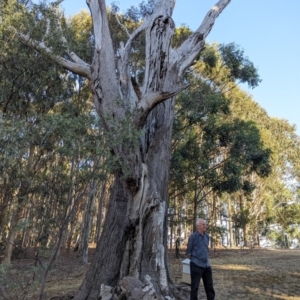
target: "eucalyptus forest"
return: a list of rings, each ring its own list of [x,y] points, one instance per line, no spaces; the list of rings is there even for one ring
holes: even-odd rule
[[[255,66],[238,43],[222,44],[208,44],[204,41],[220,15],[230,4],[230,0],[219,0],[200,23],[195,33],[185,26],[176,27],[172,18],[175,0],[149,0],[120,14],[117,4],[107,5],[104,0],[87,0],[90,12],[82,11],[72,17],[66,18],[59,6],[62,1],[36,4],[23,0],[0,0],[0,291],[0,299],[10,299],[1,280],[4,268],[21,255],[33,260],[41,275],[39,279],[39,299],[45,299],[45,288],[50,270],[58,260],[62,251],[76,251],[82,264],[90,263],[83,282],[74,296],[76,300],[91,299],[184,299],[172,280],[168,260],[168,249],[174,249],[176,238],[183,244],[195,227],[195,220],[200,217],[207,220],[212,249],[220,247],[260,247],[266,239],[271,247],[288,248],[300,246],[300,203],[299,192],[300,170],[300,140],[295,127],[285,120],[272,118],[239,84],[247,84],[249,88],[257,88],[261,79]],[[89,244],[97,245],[91,262],[89,255]],[[135,294],[117,287],[135,285]],[[107,287],[115,288],[107,297]],[[41,257],[48,252],[47,259]]]

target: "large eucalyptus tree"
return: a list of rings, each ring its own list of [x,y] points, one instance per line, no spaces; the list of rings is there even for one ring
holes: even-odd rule
[[[61,42],[65,50],[64,56],[57,56],[48,42],[51,30],[58,27],[49,25],[45,30],[45,37],[41,40],[35,40],[27,33],[18,33],[23,42],[38,51],[45,53],[64,68],[89,79],[95,106],[106,130],[111,136],[111,151],[115,158],[116,164],[114,172],[115,180],[111,195],[103,231],[92,262],[85,279],[74,299],[98,299],[101,285],[116,286],[122,279],[124,287],[127,278],[134,278],[148,284],[148,294],[152,294],[151,298],[158,299],[169,296],[174,297],[175,292],[172,286],[167,262],[166,243],[166,221],[168,202],[168,183],[175,96],[188,86],[183,79],[185,72],[194,62],[205,44],[205,40],[218,16],[230,2],[230,0],[221,0],[208,12],[198,29],[194,32],[177,48],[173,49],[171,45],[175,27],[172,15],[176,0],[160,0],[154,1],[153,11],[145,16],[139,27],[132,32],[128,32],[128,39],[119,45],[119,49],[114,49],[109,28],[107,10],[105,0],[86,0],[93,20],[94,42],[94,50],[92,63],[87,63],[77,56],[68,46],[66,38],[61,34]],[[140,83],[138,78],[133,77],[131,58],[134,41],[143,33],[146,37],[145,63],[141,69],[143,79]],[[119,131],[125,131],[129,133],[140,132],[138,141],[121,137]],[[64,0],[58,0],[52,5],[53,9]]]

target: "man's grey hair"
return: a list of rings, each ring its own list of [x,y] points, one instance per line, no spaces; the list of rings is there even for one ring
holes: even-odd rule
[[[206,221],[202,218],[198,218],[196,221],[196,226],[202,221],[204,221],[206,224]]]

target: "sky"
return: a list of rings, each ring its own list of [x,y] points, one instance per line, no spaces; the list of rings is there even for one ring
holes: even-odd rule
[[[256,102],[267,111],[269,116],[287,120],[291,124],[297,127],[296,133],[300,136],[300,0],[232,0],[216,21],[212,30],[207,38],[207,42],[229,43],[234,42],[244,50],[244,54],[252,61],[257,68],[262,81],[259,86],[254,89],[248,90],[246,86],[241,87],[251,94]],[[185,25],[195,31],[198,27],[209,10],[218,0],[176,0],[176,5],[173,16],[176,26]],[[85,0],[64,0],[62,6],[66,14],[71,16],[77,13],[82,9],[88,10]],[[143,0],[122,0],[114,2],[120,6],[122,13],[131,6],[136,6]],[[109,5],[112,1],[107,0],[105,4]]]

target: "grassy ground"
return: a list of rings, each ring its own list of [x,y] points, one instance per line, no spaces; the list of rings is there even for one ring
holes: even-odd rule
[[[224,300],[228,299],[233,300],[252,299],[259,300],[272,299],[293,300],[300,299],[300,250],[233,249],[233,250],[218,249],[211,252],[211,260],[213,271],[214,282],[216,293],[216,300]],[[19,259],[13,261],[12,265],[8,267],[0,264],[0,284],[2,288],[2,297],[0,292],[0,299],[16,300],[21,299],[37,299],[42,272],[38,268],[34,267],[34,261],[27,259]],[[62,295],[66,299],[70,299],[81,283],[88,266],[80,264],[75,252],[63,253],[49,274],[46,287],[46,295],[45,299],[62,299]],[[181,284],[182,272],[182,258],[178,260],[172,252],[170,256],[171,269],[173,276],[175,282],[184,286],[189,289],[188,285]],[[199,299],[205,299],[202,284],[199,293]],[[92,253],[93,249],[89,252]]]
[[[270,299],[293,300],[300,299],[300,250],[288,250],[246,249],[224,250],[219,249],[211,252],[211,262],[213,270],[213,275],[216,294],[216,299],[223,300],[239,300],[244,299],[265,300]],[[181,282],[181,275],[178,271],[180,268],[181,263],[178,259],[173,264],[173,272],[176,282]],[[203,287],[201,282],[199,294],[199,299],[205,299]]]

